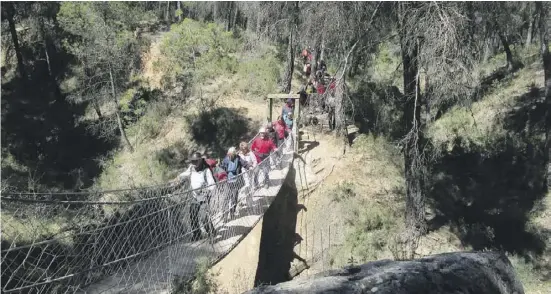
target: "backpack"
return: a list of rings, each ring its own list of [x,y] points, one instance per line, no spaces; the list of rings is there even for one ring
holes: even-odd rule
[[[217,166],[217,161],[213,159],[206,159],[205,161],[215,180],[215,182],[219,182],[224,180],[227,179],[227,174],[221,167]]]
[[[228,180],[230,180],[230,182],[233,178],[237,177],[237,175],[241,173],[241,160],[239,156],[237,156],[232,160],[230,160],[228,165],[226,168],[228,169],[226,173]]]

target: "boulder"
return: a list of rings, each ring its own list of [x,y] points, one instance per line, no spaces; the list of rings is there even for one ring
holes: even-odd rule
[[[408,293],[431,294],[441,294],[448,293],[459,294],[468,293],[477,294],[481,293],[488,294],[520,294],[524,293],[523,287],[516,275],[511,263],[505,255],[495,252],[455,252],[429,256],[419,259],[408,261],[400,261],[384,260],[372,262],[357,266],[350,266],[343,269],[326,271],[308,278],[294,280],[270,286],[261,286],[245,293],[251,294],[270,293],[373,293],[404,294]]]

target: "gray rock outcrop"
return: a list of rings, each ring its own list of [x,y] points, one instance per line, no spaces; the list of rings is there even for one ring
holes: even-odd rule
[[[321,273],[308,278],[294,280],[271,286],[261,286],[245,293],[251,294],[286,293],[349,293],[408,294],[412,293],[427,294],[443,294],[447,293],[460,294],[523,294],[524,290],[508,258],[501,253],[491,252],[457,252],[430,256],[410,261],[400,261],[384,260],[368,263],[358,266],[353,266],[338,270],[332,270]]]

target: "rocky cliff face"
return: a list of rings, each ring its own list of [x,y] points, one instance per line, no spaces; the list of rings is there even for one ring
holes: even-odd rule
[[[465,293],[480,294],[520,294],[524,293],[523,287],[518,279],[510,262],[506,256],[500,253],[490,252],[456,252],[436,255],[410,261],[401,261],[383,260],[337,270],[327,271],[306,279],[299,279],[271,286],[259,287],[245,293],[253,294],[268,293],[364,293],[407,294],[411,293],[428,294],[442,294],[446,293],[461,294]]]

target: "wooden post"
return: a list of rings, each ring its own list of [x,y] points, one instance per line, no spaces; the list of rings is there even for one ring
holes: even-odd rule
[[[294,151],[297,152],[298,152],[300,136],[299,128],[300,120],[300,99],[295,99],[295,106],[294,113],[295,111],[294,118],[294,127],[296,134],[294,144]]]
[[[272,120],[272,113],[273,103],[273,99],[268,98],[267,101],[267,114],[266,119],[267,117],[267,122],[271,122]]]

